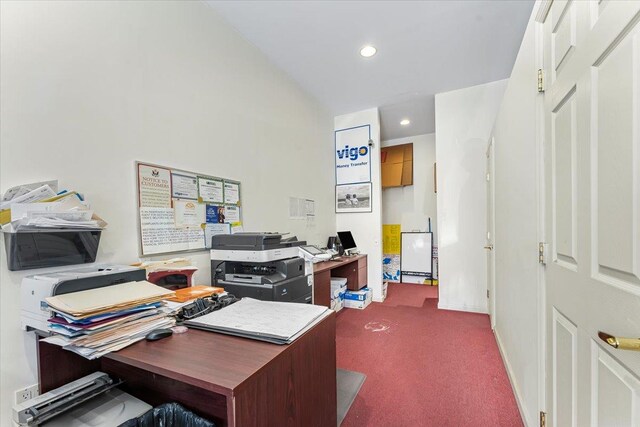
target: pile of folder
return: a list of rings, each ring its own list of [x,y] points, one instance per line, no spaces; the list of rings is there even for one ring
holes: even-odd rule
[[[311,328],[333,312],[327,307],[316,305],[298,303],[263,301],[245,297],[239,301],[221,309],[185,322],[188,327],[264,341],[276,344],[290,344]]]
[[[54,180],[16,186],[6,191],[0,202],[0,223],[4,232],[16,232],[44,228],[71,229],[104,229],[107,223],[95,214],[91,207],[77,191],[58,190],[58,182]]]
[[[57,345],[90,359],[94,359],[110,352],[117,351],[142,339],[154,329],[173,327],[175,321],[164,308],[164,299],[174,296],[174,292],[144,281],[126,283],[50,297],[45,300],[54,314],[49,321],[49,330],[54,334],[44,340],[46,342]]]

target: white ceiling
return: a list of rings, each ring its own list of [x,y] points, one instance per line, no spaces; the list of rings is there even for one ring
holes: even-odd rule
[[[383,140],[434,132],[434,94],[509,77],[533,6],[533,0],[469,0],[465,1],[209,1],[239,32],[337,116],[373,107],[380,107]],[[362,58],[359,54],[360,47],[372,43],[379,51],[372,58]],[[410,118],[410,126],[399,126],[401,118]]]

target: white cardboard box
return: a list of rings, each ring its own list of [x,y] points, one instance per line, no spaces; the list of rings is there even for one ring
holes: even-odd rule
[[[347,291],[344,296],[344,307],[346,308],[365,309],[372,301],[372,291],[368,288],[364,288],[358,291]]]

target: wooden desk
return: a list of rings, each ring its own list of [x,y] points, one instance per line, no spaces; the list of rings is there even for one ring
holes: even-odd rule
[[[330,315],[290,345],[280,345],[192,329],[183,334],[175,334],[168,338],[153,342],[142,341],[115,353],[111,353],[94,362],[53,345],[39,341],[38,350],[41,392],[45,392],[97,370],[125,380],[122,389],[154,406],[167,402],[174,401],[215,422],[217,426],[280,426],[295,425],[336,427],[337,419],[336,379],[335,314]]]
[[[331,276],[347,278],[347,288],[351,290],[358,290],[366,286],[368,281],[367,270],[367,255],[356,255],[354,256],[342,256],[342,260],[338,261],[326,261],[314,264],[314,304],[330,307],[331,293]]]

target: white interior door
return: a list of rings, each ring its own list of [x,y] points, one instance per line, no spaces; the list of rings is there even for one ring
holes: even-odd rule
[[[495,205],[494,190],[494,146],[495,140],[492,135],[489,141],[486,153],[486,180],[487,208],[486,243],[485,248],[487,260],[487,291],[488,305],[492,329],[496,328],[495,327],[495,270],[494,244],[495,216],[494,212]]]
[[[618,336],[640,337],[640,24],[640,1],[559,1],[555,0],[544,22],[545,102],[545,162],[547,237],[550,249],[546,269],[547,361],[550,375],[547,382],[547,426],[640,426],[640,353],[613,348],[598,337],[599,330]]]

